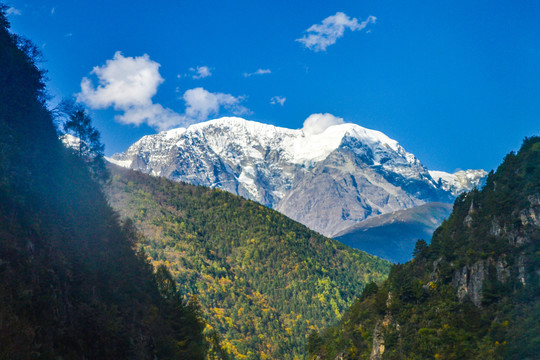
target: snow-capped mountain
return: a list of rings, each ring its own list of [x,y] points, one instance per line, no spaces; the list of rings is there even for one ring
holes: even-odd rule
[[[429,171],[430,174],[435,181],[439,182],[443,189],[451,192],[453,196],[457,196],[465,191],[469,191],[476,187],[479,188],[483,185],[488,173],[481,169],[477,170],[466,170],[458,171],[452,174],[441,171]]]
[[[143,137],[123,153],[115,155],[109,160],[115,164],[174,180],[220,188],[256,201],[273,208],[323,234],[331,236],[368,217],[415,206],[434,201],[450,202],[454,196],[435,180],[415,156],[407,152],[395,141],[378,131],[367,129],[351,123],[330,126],[319,134],[277,127],[233,117],[226,117]]]

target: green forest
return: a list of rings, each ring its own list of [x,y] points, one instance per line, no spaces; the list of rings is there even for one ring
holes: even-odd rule
[[[383,281],[390,267],[388,262],[328,239],[275,211],[224,191],[175,182],[112,166],[111,170],[112,180],[107,190],[112,206],[124,216],[130,217],[143,234],[139,246],[155,266],[165,265],[170,271],[187,300],[194,297],[201,306],[207,323],[207,332],[216,331],[221,336],[224,350],[237,359],[301,359],[305,351],[306,338],[310,331],[318,330],[339,320],[341,314],[361,292],[366,283]]]
[[[311,359],[531,359],[539,359],[540,352],[540,136],[525,139],[520,152],[508,154],[495,173],[490,174],[483,189],[461,195],[455,202],[452,215],[435,231],[431,245],[418,241],[415,250],[415,258],[406,264],[393,266],[387,281],[379,286],[372,284],[366,286],[362,295],[344,315],[339,325],[310,334],[309,349]]]

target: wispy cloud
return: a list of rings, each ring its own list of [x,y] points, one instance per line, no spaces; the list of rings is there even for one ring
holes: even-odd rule
[[[245,77],[249,77],[254,75],[258,75],[271,74],[271,70],[269,69],[259,69],[254,72],[250,73],[245,72],[243,75]]]
[[[22,14],[20,10],[19,10],[14,7],[10,7],[6,10],[6,14],[7,16],[14,15],[20,15]]]
[[[53,7],[50,12],[51,15],[54,15],[55,13],[55,8]]]
[[[181,114],[153,102],[152,98],[156,95],[158,88],[164,81],[159,72],[160,64],[150,59],[147,54],[137,57],[124,57],[120,52],[116,52],[113,59],[107,60],[105,65],[94,67],[91,73],[97,77],[98,83],[96,87],[88,77],[83,78],[81,82],[81,92],[77,94],[77,99],[93,109],[103,109],[111,107],[123,113],[115,116],[116,120],[125,124],[140,125],[145,123],[154,128],[161,130],[179,126],[186,126],[201,121],[207,120],[210,115],[218,114],[222,108],[240,116],[251,112],[240,104],[245,98],[223,93],[212,93],[200,87],[188,90],[183,94],[182,98],[186,105],[185,113]]]
[[[194,73],[192,76],[193,79],[199,79],[209,77],[212,75],[211,69],[212,71],[212,69],[207,66],[198,66],[195,68],[190,68],[189,70]]]
[[[285,100],[286,102],[286,97],[279,96],[275,96],[270,99],[270,104],[275,105],[280,104],[278,105],[284,106]]]
[[[324,19],[321,24],[315,24],[308,28],[305,36],[295,40],[301,43],[307,48],[316,52],[321,51],[326,51],[327,47],[336,43],[337,39],[342,37],[346,29],[353,31],[360,31],[367,27],[370,23],[374,24],[376,21],[376,17],[371,15],[365,20],[361,22],[356,18],[351,18],[342,12],[337,12],[337,13]]]

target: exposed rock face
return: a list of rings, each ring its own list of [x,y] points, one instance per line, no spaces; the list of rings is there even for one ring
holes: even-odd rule
[[[522,229],[529,228],[540,228],[540,194],[537,194],[528,196],[529,206],[518,213],[520,214],[514,214],[522,227],[516,228],[515,224],[501,226],[501,221],[495,216],[491,221],[491,226],[489,232],[490,235],[504,238],[511,244],[517,247],[519,247],[531,241],[530,236]]]
[[[385,350],[384,339],[384,335],[382,329],[382,321],[378,321],[374,329],[373,334],[373,339],[372,350],[370,356],[370,360],[381,360]]]
[[[487,278],[490,266],[495,269],[498,282],[504,283],[509,280],[512,275],[511,269],[507,262],[504,254],[496,259],[490,258],[484,260],[480,260],[469,266],[465,266],[460,269],[455,271],[452,284],[456,289],[458,298],[461,302],[468,295],[476,306],[480,306],[482,301],[482,289],[484,280]],[[514,216],[520,222],[522,226],[519,230],[514,228],[514,225],[506,225],[502,226],[500,221],[497,217],[491,218],[491,225],[489,231],[489,235],[506,239],[510,244],[516,247],[520,247],[532,241],[538,241],[538,239],[534,239],[524,229],[540,228],[540,194],[536,194],[527,197],[530,205]],[[518,256],[517,261],[517,268],[514,269],[514,274],[517,274],[517,278],[523,285],[527,285],[527,276],[526,267],[529,260],[524,254]],[[469,212],[465,219],[465,225],[470,228],[473,217],[474,211],[474,206],[472,202]]]
[[[464,266],[462,269],[455,272],[452,284],[457,290],[457,298],[461,301],[468,295],[473,303],[477,306],[481,306],[482,296],[482,290],[483,282],[487,277],[487,265],[485,261],[479,261],[470,266]]]
[[[392,181],[388,175],[380,169],[367,164],[355,154],[345,149],[339,149],[330,154],[325,160],[319,163],[310,172],[303,172],[277,206],[277,210],[294,219],[328,235],[334,235],[363,220],[373,216],[423,204],[429,199],[433,199],[439,196],[445,197],[445,193],[438,193],[429,181],[417,180],[410,180],[417,185],[417,194],[411,194],[403,189],[398,182],[405,182],[405,180]]]
[[[400,325],[395,321],[390,312],[385,314],[383,319],[377,322],[373,331],[373,339],[372,348],[370,356],[370,360],[382,360],[385,349],[385,334],[389,331],[396,331],[399,333],[400,329]],[[387,298],[386,303],[387,308],[389,308],[391,304],[392,300],[392,294],[390,291]]]
[[[259,202],[275,209],[325,235],[331,236],[369,217],[436,201],[449,202],[453,200],[454,190],[446,189],[440,181],[435,181],[425,167],[411,154],[405,151],[396,141],[377,131],[366,129],[354,124],[344,124],[331,126],[319,134],[309,134],[299,130],[286,129],[236,118],[223,118],[144,137],[134,144],[124,153],[115,155],[110,161],[116,164],[173,180],[219,188]]]
[[[505,283],[510,278],[511,274],[510,269],[504,256],[501,256],[496,262],[495,264],[497,276],[497,280],[503,283]]]
[[[521,211],[520,214],[520,219],[523,226],[532,225],[540,228],[540,194],[536,194],[528,197],[530,203],[530,207]]]

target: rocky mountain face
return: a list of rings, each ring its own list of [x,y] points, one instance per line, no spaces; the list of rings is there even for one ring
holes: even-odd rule
[[[467,188],[467,184],[452,184],[452,189],[443,182],[434,180],[431,174],[414,155],[407,152],[399,144],[382,133],[353,124],[334,125],[317,134],[278,127],[237,118],[222,118],[144,137],[123,152],[108,159],[115,164],[158,176],[163,176],[173,180],[219,188],[255,201],[275,209],[325,235],[331,236],[369,217],[416,206],[433,201],[449,202],[453,200],[454,194]]]

